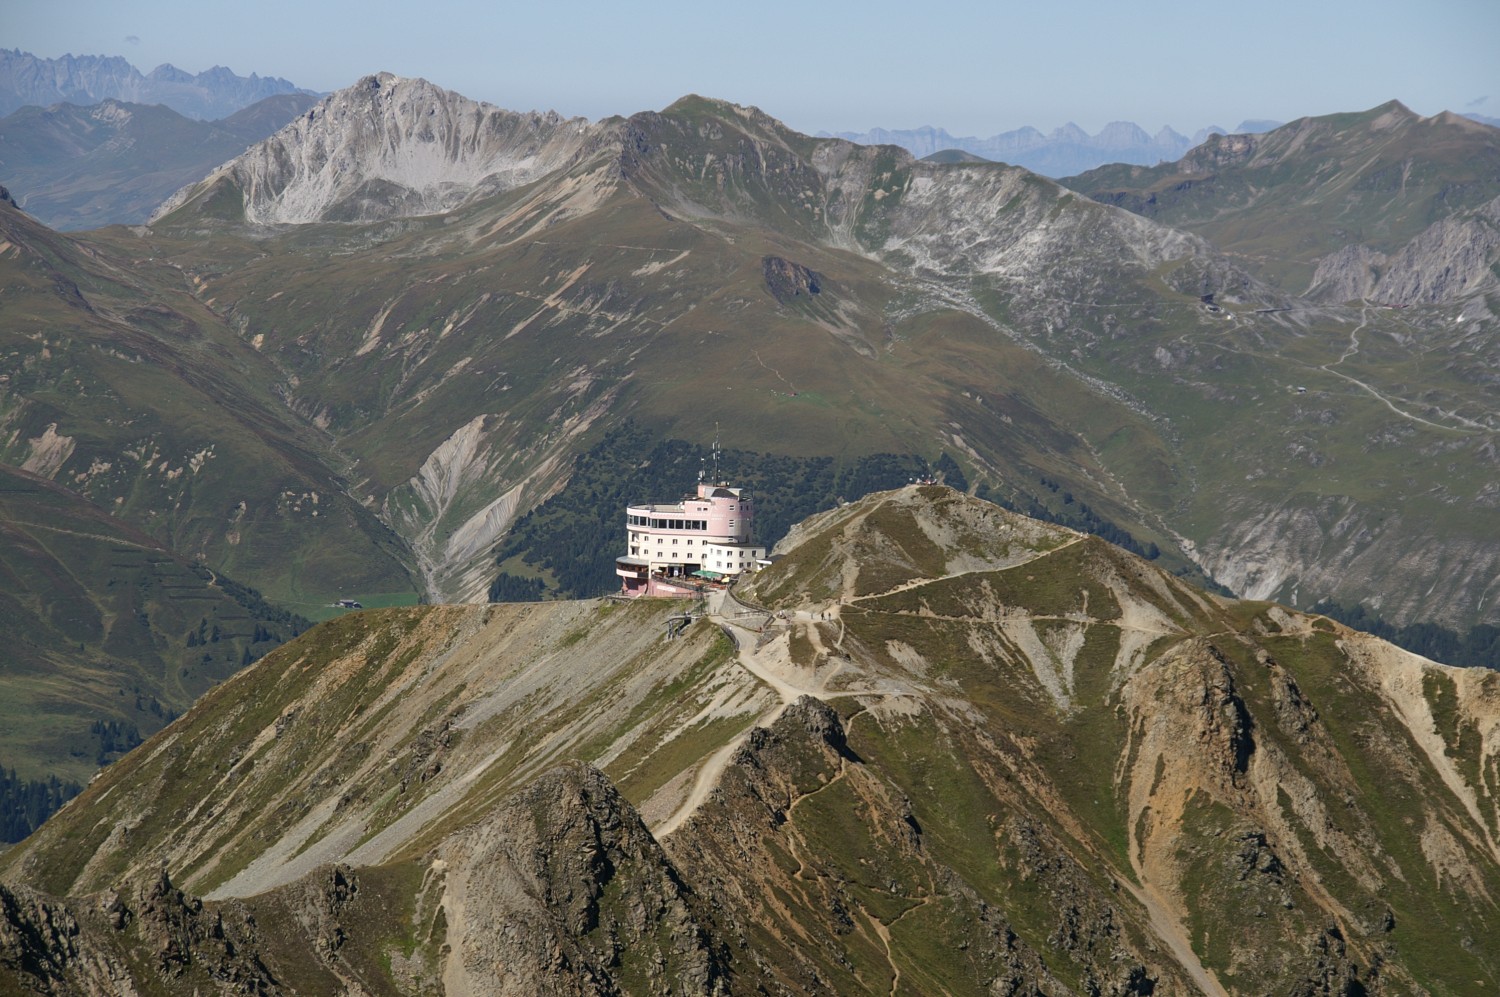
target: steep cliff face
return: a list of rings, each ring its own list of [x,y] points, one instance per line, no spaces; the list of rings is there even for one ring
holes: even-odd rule
[[[353,222],[447,211],[481,193],[502,191],[524,185],[562,167],[583,149],[599,128],[581,119],[566,120],[555,114],[518,114],[476,102],[421,80],[379,73],[328,97],[272,137],[196,184],[181,190],[161,206],[152,218],[164,217],[195,198],[230,189],[242,199],[243,220],[256,224],[290,224],[320,221]]]
[[[0,866],[12,980],[91,994],[112,971],[142,994],[262,987],[266,992],[467,993],[823,993],[1090,994],[1457,991],[1498,969],[1480,939],[1500,895],[1499,675],[1441,667],[1329,622],[1272,605],[1211,598],[1115,547],[931,486],[875,495],[805,522],[777,562],[709,616],[672,637],[666,623],[684,604],[457,607],[354,615],[311,632],[205,698],[195,711],[107,772]]]

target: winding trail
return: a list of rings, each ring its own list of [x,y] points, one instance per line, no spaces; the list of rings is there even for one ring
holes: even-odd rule
[[[659,839],[677,830],[708,797],[736,751],[754,727],[772,724],[790,704],[805,695],[824,700],[834,694],[827,688],[831,673],[814,685],[800,684],[788,672],[793,670],[786,648],[775,642],[763,645],[759,641],[760,634],[725,614],[725,593],[717,593],[707,602],[706,617],[736,642],[736,663],[752,676],[775,691],[780,701],[776,706],[754,718],[741,732],[703,761],[695,774],[692,788],[671,814],[650,830]],[[955,573],[940,579],[914,579],[885,592],[856,597],[846,588],[843,602],[836,602],[821,611],[799,610],[792,616],[792,624],[802,624],[814,649],[825,656],[833,657],[819,631],[819,621],[838,622],[840,643],[843,637],[842,611],[847,604],[894,594],[941,580],[997,570],[1011,570],[1049,556],[1085,540],[1082,534],[1056,547],[1003,569],[985,568]],[[910,693],[888,689],[841,689],[836,695],[858,694],[888,698]]]
[[[1437,423],[1412,414],[1399,408],[1388,398],[1372,386],[1349,375],[1334,369],[1359,352],[1360,346],[1358,335],[1369,323],[1370,306],[1366,303],[1361,312],[1361,321],[1350,333],[1350,344],[1336,362],[1320,365],[1319,369],[1349,382],[1361,388],[1380,401],[1394,413],[1406,419],[1439,429],[1455,432],[1466,431],[1454,426]],[[1471,429],[1484,429],[1479,424],[1452,413],[1442,413]]]
[[[693,787],[675,811],[651,831],[659,839],[673,832],[706,800],[736,751],[753,728],[773,723],[787,707],[803,695],[825,698],[826,692],[822,689],[801,687],[789,681],[770,667],[767,660],[769,648],[757,648],[758,634],[720,615],[722,600],[721,596],[710,604],[708,619],[716,624],[737,644],[736,662],[747,672],[776,692],[780,701],[775,707],[759,715],[740,733],[706,759],[700,766],[694,778]]]

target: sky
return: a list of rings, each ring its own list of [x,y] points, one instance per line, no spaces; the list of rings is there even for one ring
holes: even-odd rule
[[[755,106],[806,133],[935,126],[957,135],[986,136],[1028,125],[1047,131],[1071,121],[1093,133],[1112,120],[1130,120],[1153,132],[1167,124],[1186,134],[1206,126],[1362,110],[1395,98],[1425,116],[1446,110],[1500,116],[1500,0],[1263,0],[1255,4],[1153,0],[934,0],[735,3],[460,0],[268,0],[230,4],[182,0],[8,0],[0,28],[0,46],[54,58],[67,54],[122,55],[144,72],[166,62],[193,73],[221,64],[242,75],[279,76],[312,90],[331,92],[379,70],[417,77],[512,110],[553,110],[590,119],[662,108],[689,92]]]

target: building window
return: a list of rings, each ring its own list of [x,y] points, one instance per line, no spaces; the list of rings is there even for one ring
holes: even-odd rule
[[[672,545],[677,545],[678,543],[678,538],[673,537],[671,543],[672,541]]]

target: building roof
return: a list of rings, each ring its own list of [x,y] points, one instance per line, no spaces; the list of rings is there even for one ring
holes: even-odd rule
[[[649,559],[633,556],[622,556],[615,558],[618,564],[641,567],[648,567],[650,563]]]

